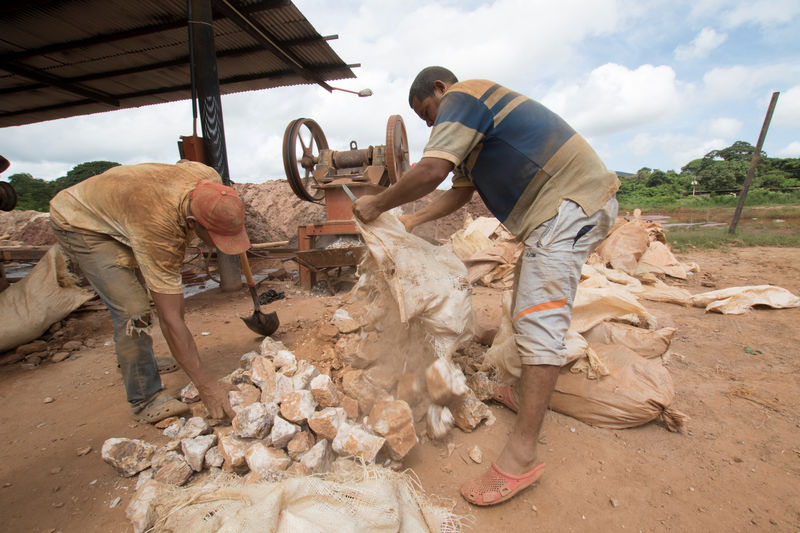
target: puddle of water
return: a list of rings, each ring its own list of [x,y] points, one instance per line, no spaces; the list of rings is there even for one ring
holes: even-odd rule
[[[206,275],[202,274],[193,278],[191,282],[184,282],[183,287],[183,291],[184,299],[219,287],[219,284],[215,281],[211,279]],[[269,268],[257,271],[253,273],[257,283],[262,279],[267,277],[270,274],[279,270],[275,268]],[[242,282],[245,283],[244,277],[242,276]]]

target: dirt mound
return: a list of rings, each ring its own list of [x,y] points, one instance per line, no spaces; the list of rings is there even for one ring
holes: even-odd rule
[[[242,197],[245,204],[246,214],[245,226],[252,243],[271,242],[285,240],[290,240],[289,247],[297,247],[297,229],[298,225],[308,224],[325,220],[325,206],[300,200],[292,191],[286,180],[272,180],[259,184],[233,184],[234,188]]]
[[[0,212],[0,242],[19,244],[30,246],[40,246],[53,244],[55,239],[50,229],[50,218],[49,213],[27,210],[16,210],[8,212]]]
[[[292,247],[297,246],[297,226],[325,221],[325,207],[321,205],[300,200],[292,191],[286,180],[274,180],[259,184],[233,184],[235,188],[243,198],[246,206],[246,227],[252,243],[289,240]],[[449,216],[422,225],[414,230],[415,234],[431,242],[444,242],[456,231],[462,228],[467,214],[473,217],[492,216],[479,196],[475,195],[470,202]],[[408,204],[403,208],[405,212],[413,212],[421,209],[438,199],[445,191],[437,190],[424,198]]]
[[[493,217],[478,194],[474,194],[472,199],[464,206],[448,216],[424,224],[416,228],[412,233],[431,242],[444,242],[454,233],[464,227],[465,220],[468,215],[474,218],[484,216]],[[437,190],[423,198],[410,203],[404,206],[404,211],[408,213],[418,211],[439,199],[447,191]]]
[[[286,180],[272,180],[258,184],[246,183],[233,185],[234,189],[242,196],[246,210],[245,224],[252,243],[270,242],[288,240],[288,247],[297,247],[297,226],[325,221],[325,209],[323,205],[300,200],[292,191]],[[49,245],[55,242],[49,226],[49,213],[17,210],[9,212],[0,212],[0,242],[8,241],[29,246]],[[479,196],[475,195],[470,202],[449,216],[422,225],[414,230],[415,234],[431,242],[443,242],[464,225],[464,220],[469,213],[472,217],[491,216]],[[404,206],[404,212],[414,212],[437,200],[445,191],[437,190],[426,197]]]

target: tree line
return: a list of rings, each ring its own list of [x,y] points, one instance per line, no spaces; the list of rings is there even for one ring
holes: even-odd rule
[[[755,147],[744,141],[736,141],[731,146],[718,150],[714,150],[682,167],[679,173],[672,170],[665,171],[645,167],[633,174],[619,173],[621,184],[618,197],[622,205],[646,207],[670,204],[687,197],[698,196],[720,197],[738,193],[741,189],[751,162]],[[12,174],[8,179],[17,193],[18,201],[16,209],[48,212],[50,199],[60,191],[119,164],[108,161],[92,161],[77,165],[64,176],[52,181],[38,179],[27,173]],[[794,201],[800,199],[800,158],[772,158],[762,151],[748,198],[759,203]]]
[[[36,178],[28,173],[17,173],[9,176],[8,180],[16,192],[17,198],[16,210],[34,210],[44,212],[49,211],[49,201],[60,191],[111,168],[119,165],[119,163],[107,161],[92,161],[79,164],[72,168],[66,175],[51,181]]]
[[[620,175],[621,186],[618,195],[619,199],[629,205],[639,203],[652,205],[654,199],[667,203],[691,195],[718,196],[736,194],[741,190],[756,147],[744,141],[737,141],[730,146],[719,150],[714,150],[682,167],[680,173],[671,170],[665,171],[644,167],[635,174]],[[800,187],[800,158],[771,158],[762,150],[750,190],[760,196],[768,197],[767,192],[784,193],[795,191]]]

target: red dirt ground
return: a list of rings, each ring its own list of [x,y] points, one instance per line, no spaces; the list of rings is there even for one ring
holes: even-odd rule
[[[508,503],[491,509],[470,508],[459,496],[458,487],[465,480],[481,473],[500,451],[513,422],[512,412],[492,404],[497,421],[492,427],[480,426],[474,433],[451,432],[455,452],[448,456],[446,443],[427,441],[412,451],[405,464],[417,473],[426,491],[453,501],[456,513],[471,516],[472,531],[554,531],[579,532],[614,531],[759,531],[796,532],[800,530],[800,367],[798,358],[800,310],[755,310],[743,316],[706,315],[702,309],[648,302],[645,306],[659,318],[660,325],[675,325],[674,355],[668,364],[677,392],[675,407],[692,417],[683,433],[671,433],[655,422],[629,431],[595,428],[558,413],[548,412],[538,450],[548,469],[539,484]],[[74,313],[64,324],[68,335],[92,345],[66,361],[26,370],[17,365],[0,367],[0,423],[3,427],[0,454],[0,513],[3,531],[130,532],[125,509],[134,491],[135,479],[124,479],[100,459],[99,449],[108,437],[134,437],[160,443],[166,439],[153,427],[135,423],[128,410],[113,354],[111,321],[106,311]],[[241,354],[257,348],[259,340],[236,316],[253,312],[246,289],[230,294],[212,290],[187,299],[187,321],[208,367],[220,377],[234,369]],[[695,251],[678,258],[699,263],[702,271],[681,285],[695,293],[723,287],[771,283],[800,294],[800,249],[746,248],[723,251]],[[268,282],[260,287],[286,291],[288,298],[269,305],[280,314],[282,325],[276,334],[296,355],[322,365],[333,363],[322,354],[323,343],[315,334],[318,324],[346,301],[346,294],[319,296],[301,292],[289,282]],[[181,371],[163,377],[168,390],[175,393],[188,381]],[[475,443],[482,449],[485,463],[476,466],[465,453]],[[499,302],[499,292],[477,287],[474,298]],[[168,352],[160,333],[154,335],[157,354]],[[77,456],[78,448],[93,447],[87,455]],[[112,509],[109,504],[118,497],[122,500]]]

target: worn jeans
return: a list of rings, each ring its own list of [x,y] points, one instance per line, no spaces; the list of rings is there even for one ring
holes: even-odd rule
[[[67,254],[79,267],[109,310],[113,320],[115,349],[128,400],[134,412],[138,412],[157,393],[163,388],[153,350],[152,339],[150,334],[152,317],[149,296],[137,269],[130,265],[131,252],[128,247],[110,237],[97,234],[86,234],[66,231],[51,223],[54,235]]]
[[[579,205],[569,200],[564,200],[559,207],[558,214],[534,229],[525,241],[525,246],[516,266],[514,296],[512,307],[512,316],[515,338],[522,365],[549,365],[562,366],[567,361],[565,337],[571,321],[573,304],[581,274],[582,267],[588,257],[607,235],[616,218],[618,207],[616,198],[612,197],[602,208],[591,216],[587,215]]]

